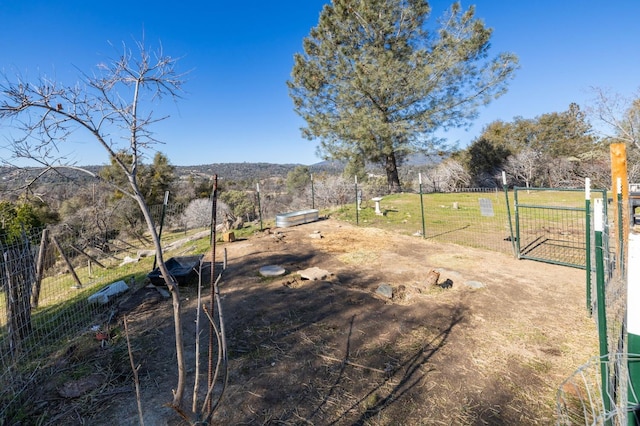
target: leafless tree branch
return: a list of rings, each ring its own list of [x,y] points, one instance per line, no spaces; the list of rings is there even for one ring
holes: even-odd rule
[[[158,142],[153,136],[150,126],[167,117],[155,118],[151,105],[156,101],[165,97],[178,98],[185,77],[176,71],[176,60],[164,54],[161,49],[153,53],[147,50],[143,42],[137,42],[135,54],[123,44],[123,51],[115,58],[98,65],[96,74],[90,76],[85,74],[77,84],[64,85],[42,75],[33,84],[18,76],[13,81],[5,75],[0,77],[0,119],[22,135],[11,140],[7,148],[13,154],[8,163],[18,160],[30,160],[47,170],[63,167],[72,168],[96,177],[92,172],[77,166],[65,158],[60,152],[62,145],[72,140],[82,140],[87,136],[106,151],[111,161],[119,166],[127,178],[128,190],[118,189],[136,201],[143,215],[154,245],[159,266],[168,288],[172,294],[178,374],[178,381],[171,405],[180,410],[185,386],[185,363],[180,314],[181,304],[177,282],[169,273],[163,260],[159,237],[149,210],[138,183],[137,168],[145,151]],[[130,165],[124,162],[127,158],[131,159]],[[128,155],[121,156],[122,151]]]

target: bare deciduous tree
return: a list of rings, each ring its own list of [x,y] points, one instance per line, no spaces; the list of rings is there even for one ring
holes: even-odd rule
[[[540,168],[541,157],[540,153],[530,148],[525,148],[516,154],[509,156],[505,165],[505,171],[507,175],[513,179],[514,183],[519,184],[524,183],[525,187],[530,188]]]
[[[187,229],[203,228],[211,225],[212,200],[208,199],[196,199],[191,201],[184,211],[180,220]],[[217,210],[217,220],[219,230],[229,230],[237,219],[230,208],[223,202],[217,200],[216,212]]]
[[[597,121],[605,125],[605,130],[600,132],[606,137],[613,138],[626,143],[631,147],[640,150],[640,88],[632,96],[625,96],[603,88],[596,87],[592,88],[594,95],[593,104],[588,110],[590,116]]]
[[[349,203],[353,203],[355,198],[354,182],[348,180],[341,176],[336,176],[326,175],[315,178],[314,183],[314,189],[316,202],[316,206],[327,207],[343,205]]]
[[[424,187],[426,191],[439,192],[451,192],[460,189],[469,187],[472,179],[470,175],[459,161],[452,159],[448,159],[443,161],[433,168],[429,169],[423,176],[424,182]]]
[[[185,388],[185,365],[181,321],[181,306],[178,284],[166,268],[159,238],[139,183],[139,167],[143,157],[157,142],[151,130],[152,125],[165,118],[154,116],[152,106],[154,102],[165,97],[176,99],[180,95],[184,77],[176,71],[176,59],[164,54],[161,49],[150,52],[142,42],[137,42],[134,52],[124,44],[116,59],[99,64],[97,72],[92,75],[83,75],[80,82],[74,85],[65,85],[44,76],[32,83],[18,77],[13,81],[5,76],[0,84],[0,119],[20,132],[21,137],[9,141],[13,160],[30,161],[49,170],[71,168],[85,172],[97,180],[101,177],[88,170],[77,167],[60,154],[61,145],[88,135],[108,153],[109,159],[126,175],[126,184],[117,186],[118,190],[135,201],[143,215],[156,252],[156,258],[167,286],[172,295],[178,377],[171,406],[179,412],[184,412],[181,407]],[[210,418],[210,414],[205,413],[204,418]]]
[[[212,203],[210,199],[195,199],[190,202],[183,213],[182,221],[185,225],[185,229],[190,229],[204,227],[211,224],[211,215]]]

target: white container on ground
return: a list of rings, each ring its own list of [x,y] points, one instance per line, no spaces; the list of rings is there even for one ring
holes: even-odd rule
[[[126,292],[129,288],[124,281],[117,281],[105,287],[96,293],[88,297],[88,302],[91,303],[107,304],[114,297],[122,293]]]
[[[318,220],[318,215],[319,211],[316,209],[311,209],[307,210],[297,211],[276,215],[276,227],[283,228],[307,223],[314,222]]]

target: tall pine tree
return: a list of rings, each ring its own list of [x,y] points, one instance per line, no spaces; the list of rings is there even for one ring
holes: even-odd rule
[[[437,30],[429,30],[427,24],[431,9],[426,0],[334,0],[323,8],[317,25],[303,41],[304,53],[295,54],[292,76],[288,84],[296,112],[303,117],[307,125],[302,131],[306,138],[320,141],[319,151],[327,158],[349,160],[355,155],[364,155],[367,161],[383,164],[390,190],[395,193],[401,189],[397,167],[407,155],[418,150],[430,151],[437,141],[433,136],[435,130],[464,126],[477,116],[478,107],[486,104],[506,91],[506,83],[513,75],[517,67],[517,59],[514,54],[503,53],[493,58],[488,57],[492,30],[476,17],[473,6],[464,12],[459,3],[454,3],[439,23]]]

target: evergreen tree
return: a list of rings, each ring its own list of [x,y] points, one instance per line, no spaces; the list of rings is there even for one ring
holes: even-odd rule
[[[137,175],[138,185],[147,205],[163,204],[164,194],[175,180],[175,167],[169,163],[168,159],[162,152],[157,152],[154,156],[153,163],[150,165],[140,163],[137,167]],[[116,158],[112,158],[110,165],[102,168],[100,172],[101,178],[110,183],[115,187],[122,188],[127,188],[127,176],[123,171],[118,164]],[[123,151],[121,151],[116,154],[118,160],[130,165],[133,160],[133,156]],[[114,190],[114,198],[119,199],[123,197],[123,193],[118,190]]]
[[[310,171],[308,166],[299,165],[297,166],[287,174],[286,186],[289,193],[295,194],[303,192],[305,188],[309,187],[311,180]]]
[[[494,144],[489,140],[482,138],[478,138],[468,147],[468,171],[475,184],[482,187],[490,187],[497,186],[499,181],[498,177],[500,169],[510,155],[510,150],[499,144]]]
[[[169,163],[168,158],[162,152],[157,152],[154,156],[153,163],[149,166],[143,167],[141,173],[141,186],[145,192],[145,199],[148,205],[161,204],[164,202],[164,197],[165,193],[175,181],[175,167]]]
[[[23,238],[23,234],[31,237],[34,231],[38,231],[48,223],[54,223],[56,218],[41,202],[30,202],[22,200],[16,203],[5,201],[0,201],[0,244],[10,244]]]
[[[584,179],[585,172],[591,173],[587,176],[602,182],[604,174],[609,173],[600,167],[593,167],[595,163],[600,163],[604,147],[593,134],[592,127],[577,104],[572,103],[566,111],[546,113],[532,119],[517,117],[511,122],[496,121],[486,126],[481,134],[461,156],[465,159],[465,166],[480,185],[478,172],[506,169],[513,183],[518,185],[571,186]]]
[[[478,108],[506,91],[506,82],[512,77],[517,66],[517,59],[513,54],[503,53],[493,58],[488,57],[492,30],[476,17],[474,6],[464,12],[458,2],[453,4],[436,31],[426,29],[431,10],[426,0],[372,0],[366,1],[334,0],[321,11],[318,24],[303,41],[304,53],[295,54],[291,80],[287,83],[297,111],[307,122],[302,134],[309,139],[319,139],[321,152],[328,158],[346,160],[363,153],[366,161],[383,164],[390,190],[395,193],[400,190],[398,166],[407,155],[417,150],[435,150],[433,134],[437,129],[465,126],[477,115]]]
[[[254,218],[256,207],[253,195],[245,191],[233,190],[228,190],[226,191],[221,191],[219,196],[221,201],[225,203],[236,217],[241,217],[249,220]]]

